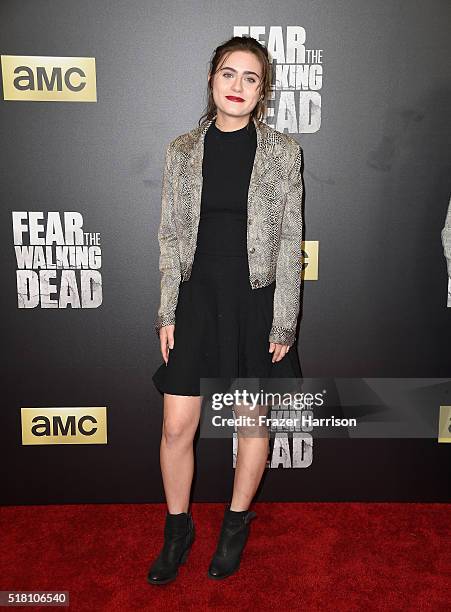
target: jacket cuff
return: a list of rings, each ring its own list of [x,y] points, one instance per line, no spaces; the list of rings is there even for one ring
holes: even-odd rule
[[[155,324],[155,329],[157,337],[159,338],[159,331],[161,327],[169,325],[175,325],[175,314],[168,314],[164,315],[158,316]]]
[[[286,345],[291,346],[294,344],[296,335],[296,329],[289,329],[278,326],[273,325],[270,332],[269,338],[269,342],[272,342]]]

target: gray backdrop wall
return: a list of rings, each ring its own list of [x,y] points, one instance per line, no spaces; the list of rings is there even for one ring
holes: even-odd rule
[[[235,26],[300,27],[306,28],[306,48],[322,50],[321,118],[319,130],[291,132],[304,150],[305,240],[319,241],[319,280],[305,281],[298,351],[304,377],[321,378],[333,391],[336,377],[432,378],[437,392],[430,411],[438,411],[438,402],[451,404],[450,383],[451,311],[446,308],[447,271],[440,238],[451,190],[449,109],[451,100],[449,73],[451,4],[442,1],[370,0],[255,2],[157,2],[141,0],[106,2],[5,1],[0,6],[0,52],[5,55],[96,58],[97,103],[2,100],[1,199],[2,330],[4,390],[2,405],[2,503],[30,503],[158,501],[164,500],[159,465],[162,400],[150,377],[162,361],[153,325],[159,299],[158,230],[164,149],[170,140],[196,126],[205,104],[207,66],[213,48],[231,36]],[[315,439],[313,463],[304,469],[268,469],[258,497],[263,500],[449,500],[450,446],[431,438]],[[96,308],[19,308],[12,223],[12,211],[77,211],[83,215],[84,231],[100,232],[102,253],[102,305]],[[21,407],[107,406],[108,445],[23,445],[21,439]],[[194,500],[226,500],[233,480],[231,441],[198,438]]]

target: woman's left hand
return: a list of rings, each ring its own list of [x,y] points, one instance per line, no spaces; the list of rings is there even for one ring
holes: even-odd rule
[[[280,361],[286,354],[290,349],[290,346],[271,342],[270,345],[269,352],[274,354],[273,355],[272,362],[273,363]]]

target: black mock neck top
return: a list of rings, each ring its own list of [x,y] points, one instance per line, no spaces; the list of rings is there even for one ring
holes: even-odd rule
[[[247,201],[249,184],[256,150],[256,133],[253,121],[241,129],[229,132],[225,132],[216,127],[214,119],[205,134],[203,163],[202,167],[203,179],[200,220],[198,229],[196,253],[210,255],[247,256]]]

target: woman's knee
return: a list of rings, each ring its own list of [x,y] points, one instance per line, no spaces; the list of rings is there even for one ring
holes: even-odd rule
[[[192,428],[189,425],[185,420],[173,419],[165,419],[163,422],[162,437],[167,445],[186,444],[192,442],[193,438]]]

